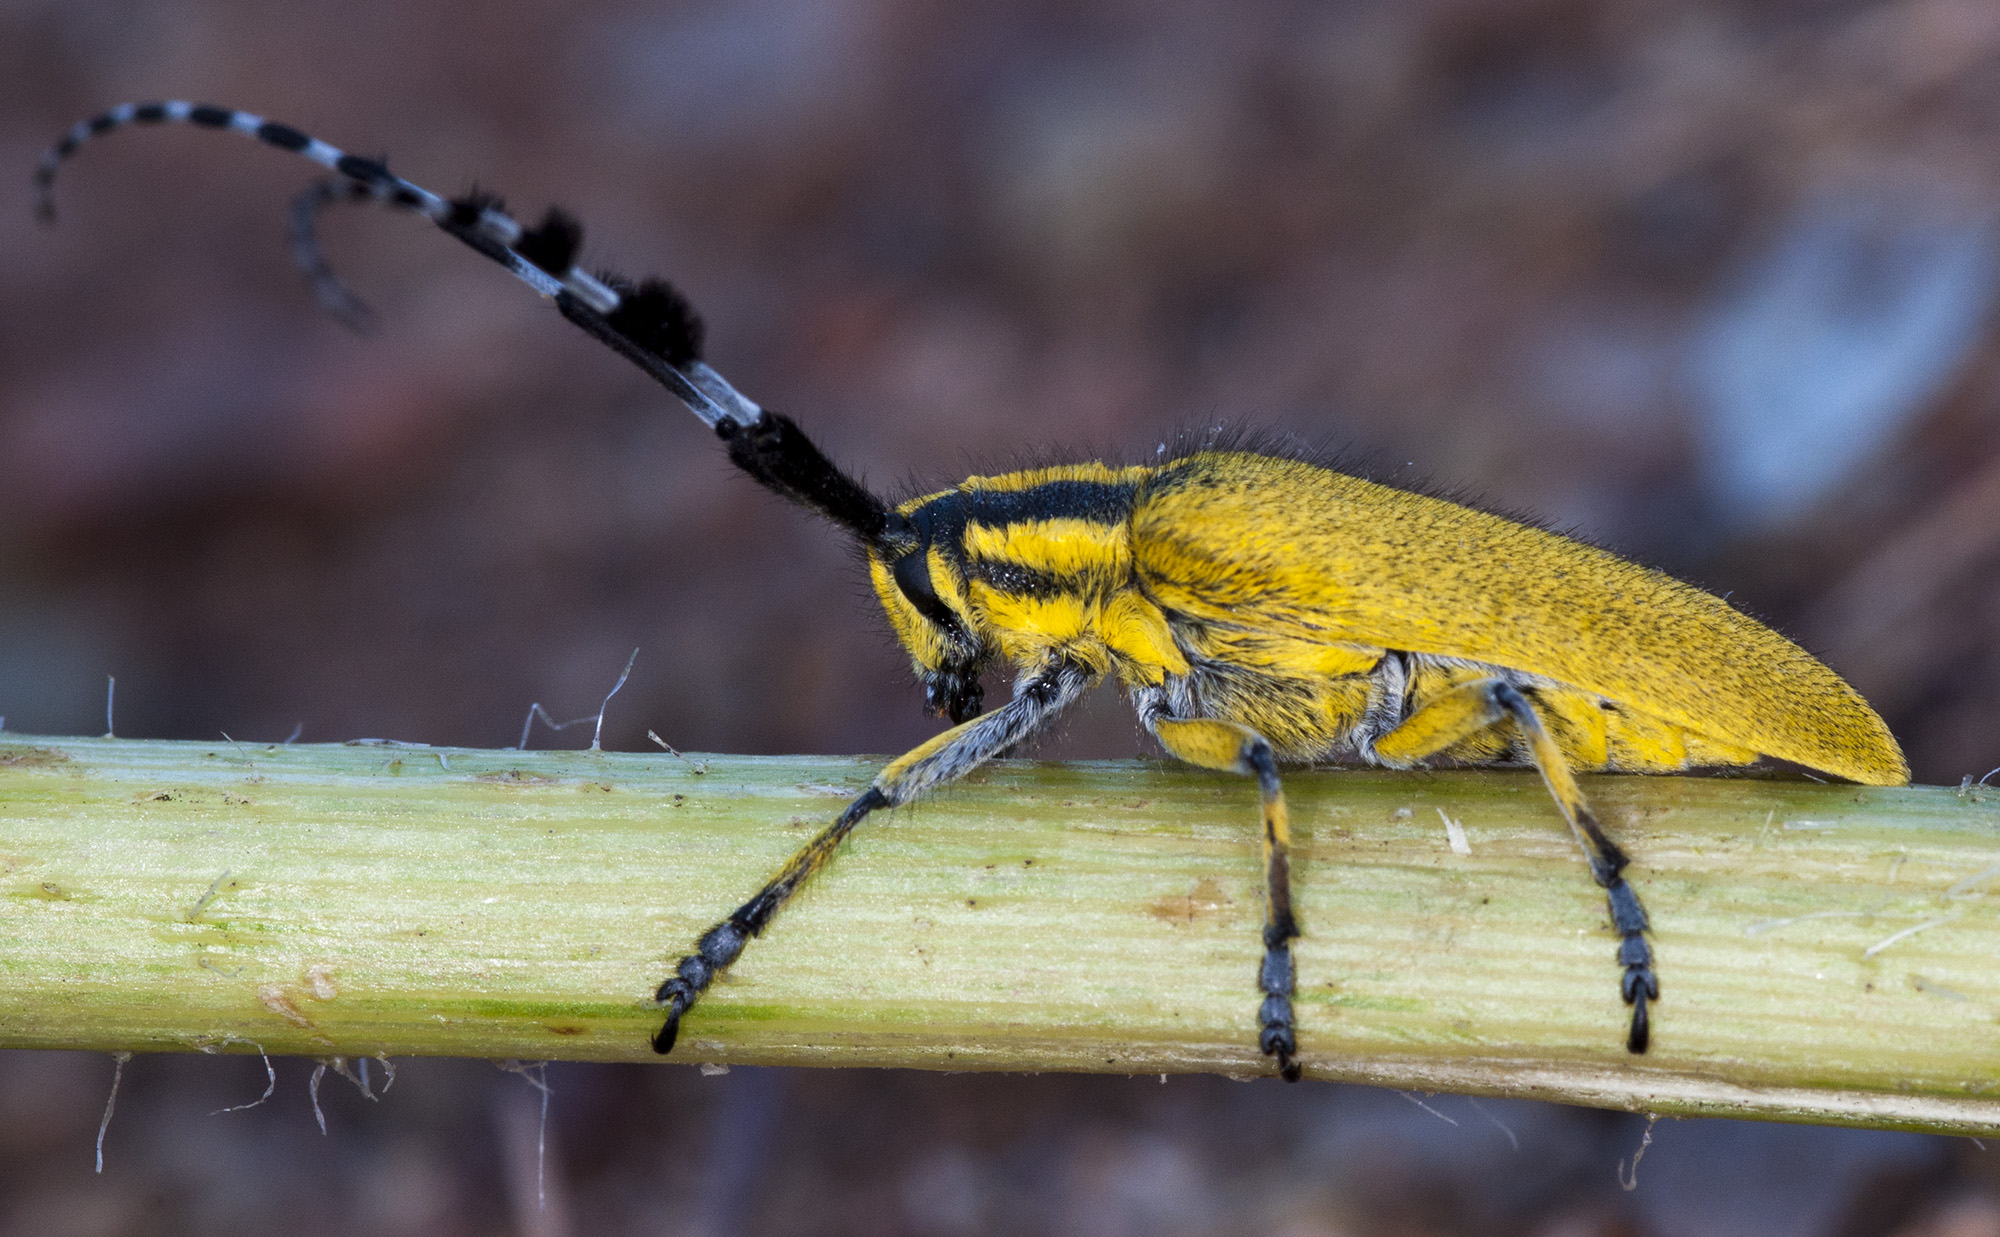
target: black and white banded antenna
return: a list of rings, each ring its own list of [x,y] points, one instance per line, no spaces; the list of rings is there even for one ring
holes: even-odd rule
[[[374,310],[338,278],[324,254],[317,237],[317,214],[329,205],[346,202],[372,202],[375,196],[367,186],[352,180],[328,178],[315,182],[294,199],[289,217],[289,240],[294,264],[307,276],[321,309],[359,335],[373,335],[377,324]]]
[[[592,273],[575,264],[582,245],[582,225],[563,211],[552,207],[538,226],[528,229],[506,212],[499,198],[479,192],[446,199],[390,172],[384,161],[353,155],[289,126],[243,111],[184,101],[126,103],[76,124],[41,157],[34,174],[37,215],[54,222],[53,181],[60,166],[88,140],[129,126],[172,123],[236,132],[317,163],[341,177],[312,186],[294,204],[291,219],[292,247],[323,306],[349,325],[366,330],[373,313],[333,277],[313,239],[316,212],[335,202],[369,200],[420,216],[494,262],[554,304],[564,317],[659,382],[727,442],[731,460],[772,491],[814,510],[883,550],[901,550],[914,541],[906,523],[881,500],[835,466],[790,419],[751,402],[700,358],[704,326],[685,298],[668,281],[652,278],[636,284],[611,273]]]

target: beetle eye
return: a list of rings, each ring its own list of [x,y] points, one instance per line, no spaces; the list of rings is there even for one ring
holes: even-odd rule
[[[892,573],[898,588],[915,609],[925,618],[943,627],[957,628],[956,617],[937,595],[932,583],[927,552],[919,551],[904,556],[893,564]]]

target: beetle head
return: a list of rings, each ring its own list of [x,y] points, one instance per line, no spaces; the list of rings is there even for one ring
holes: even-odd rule
[[[983,706],[979,675],[989,655],[965,604],[965,576],[953,530],[963,526],[962,497],[953,490],[903,503],[891,516],[886,534],[866,547],[873,584],[900,643],[905,647],[926,690],[926,708],[957,723],[977,715]]]

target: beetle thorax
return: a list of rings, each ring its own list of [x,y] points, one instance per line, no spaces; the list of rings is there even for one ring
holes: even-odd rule
[[[1186,669],[1159,610],[1139,590],[1133,566],[1131,512],[1149,468],[1111,469],[1094,464],[973,478],[954,489],[916,499],[897,508],[912,532],[909,549],[897,556],[870,554],[875,586],[897,634],[927,683],[997,659],[1030,672],[1060,657],[1099,674],[1114,671],[1130,683],[1152,683]]]

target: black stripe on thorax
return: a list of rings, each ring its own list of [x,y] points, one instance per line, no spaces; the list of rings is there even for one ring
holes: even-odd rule
[[[950,491],[908,513],[908,522],[924,546],[935,546],[971,577],[1007,593],[1046,596],[1078,591],[1078,581],[1015,563],[969,560],[965,550],[965,534],[968,523],[999,527],[1051,519],[1070,518],[1109,524],[1121,523],[1130,518],[1135,496],[1134,485],[1075,481],[1056,481],[1022,490]]]
[[[1023,490],[976,490],[963,493],[966,519],[983,524],[998,525],[1061,518],[1081,519],[1102,523],[1122,523],[1131,517],[1136,488],[1129,484],[1075,481],[1054,481]]]
[[[1135,499],[1135,486],[1094,482],[1057,481],[1023,490],[951,490],[908,513],[909,524],[924,544],[941,548],[956,561],[964,562],[964,534],[967,523],[997,526],[1059,518],[1074,518],[1112,524],[1129,520]]]

